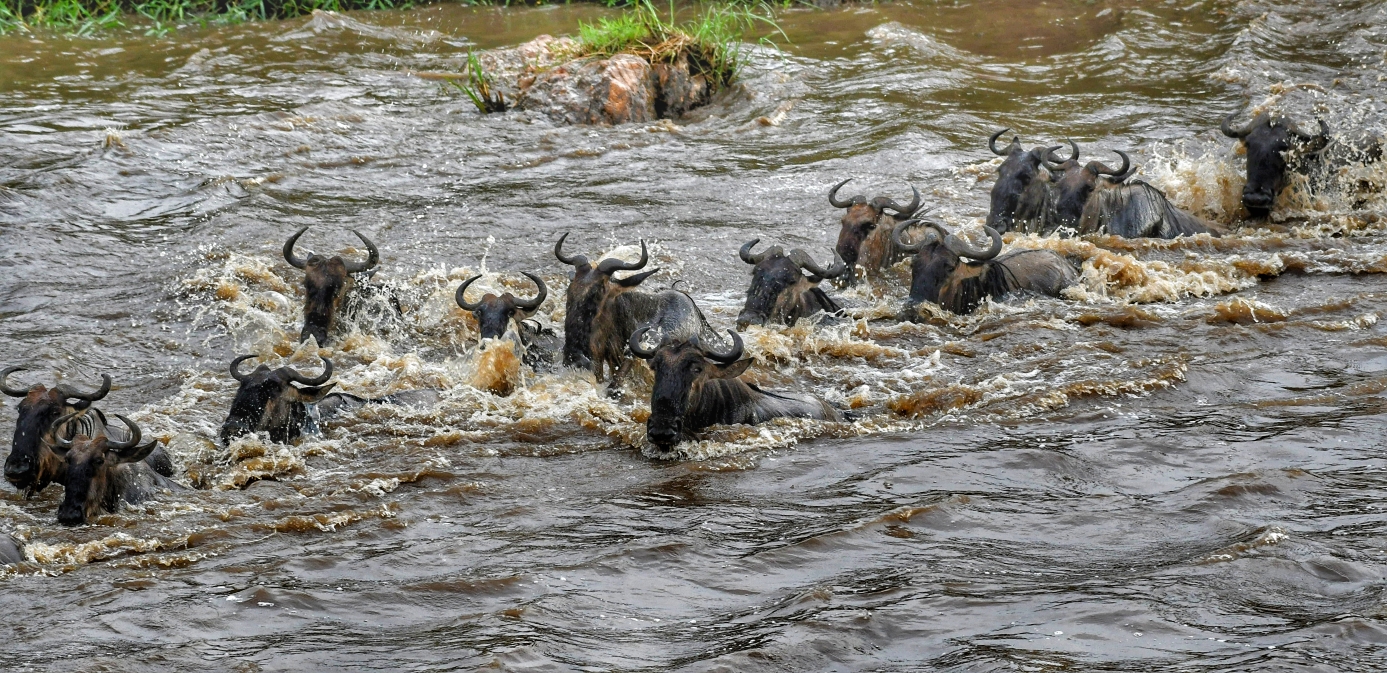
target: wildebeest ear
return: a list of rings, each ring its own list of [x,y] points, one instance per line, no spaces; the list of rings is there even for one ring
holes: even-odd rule
[[[711,373],[712,378],[735,378],[746,372],[746,371],[754,361],[753,358],[745,358],[727,365],[723,365],[715,366]]]
[[[305,403],[316,403],[328,394],[332,388],[336,387],[336,381],[327,385],[312,387],[294,387],[298,393],[301,401]]]

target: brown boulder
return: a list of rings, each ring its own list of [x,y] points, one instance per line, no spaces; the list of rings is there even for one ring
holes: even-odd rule
[[[556,122],[574,124],[619,124],[657,120],[655,101],[655,80],[650,64],[642,58],[628,54],[618,54],[608,58],[588,58],[567,63],[538,74],[515,102],[518,109],[543,113]]]

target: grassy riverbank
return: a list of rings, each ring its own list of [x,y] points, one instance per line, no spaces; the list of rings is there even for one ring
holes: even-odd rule
[[[180,26],[291,18],[311,14],[314,10],[339,11],[387,9],[404,9],[434,0],[0,0],[0,35],[17,31],[49,30],[67,34],[88,35],[107,30],[136,27],[152,34],[162,34]],[[534,4],[554,4],[545,1],[475,0],[452,0],[461,4],[499,6]],[[595,3],[615,7],[649,7],[641,0],[589,0]],[[743,0],[721,0],[715,5],[728,10],[761,3]],[[639,28],[636,24],[626,23],[622,28]],[[718,26],[715,20],[711,25],[716,30]]]

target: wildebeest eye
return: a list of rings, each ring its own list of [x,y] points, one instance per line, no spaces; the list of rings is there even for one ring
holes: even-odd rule
[[[877,225],[874,223],[869,223],[864,226],[864,230],[869,231],[871,231],[875,229]]]
[[[104,464],[105,461],[104,456],[97,456],[92,459],[92,465],[98,467]]]
[[[699,364],[695,364],[692,368],[692,372],[696,374],[703,372],[703,366]]]

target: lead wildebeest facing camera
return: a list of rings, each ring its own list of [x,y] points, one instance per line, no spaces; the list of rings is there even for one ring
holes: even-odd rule
[[[614,278],[613,274],[619,271],[635,271],[643,269],[648,261],[648,251],[645,242],[641,240],[641,256],[637,262],[630,263],[614,258],[604,259],[594,265],[582,254],[566,256],[561,249],[569,233],[564,233],[556,243],[553,252],[560,262],[574,267],[574,273],[566,294],[565,337],[563,349],[563,365],[591,368],[600,377],[604,364],[619,364],[625,341],[636,324],[648,319],[654,304],[642,293],[632,291],[660,269],[654,269],[622,278]],[[600,348],[605,361],[599,362],[594,353]],[[594,345],[594,340],[601,340],[601,346]],[[615,334],[615,349],[610,343]]]
[[[102,374],[102,384],[96,391],[86,392],[66,384],[59,384],[51,388],[38,384],[25,388],[12,387],[7,380],[15,372],[25,370],[20,366],[10,366],[0,373],[0,391],[9,396],[20,399],[11,451],[5,461],[5,478],[17,489],[31,497],[54,481],[61,481],[65,468],[63,460],[52,451],[54,439],[54,420],[64,415],[88,408],[93,402],[101,400],[109,393],[112,383],[110,376]]]
[[[129,428],[126,439],[116,439],[100,417],[96,434],[62,428],[80,415],[93,416],[93,410],[73,412],[54,421],[54,451],[65,458],[66,464],[64,498],[58,510],[58,519],[61,524],[69,526],[79,525],[98,515],[100,511],[115,512],[121,501],[131,504],[142,502],[159,489],[182,488],[152,468],[149,460],[158,448],[156,440],[140,446],[142,432],[138,426],[124,416],[113,414]]]
[[[837,278],[846,272],[847,265],[835,251],[834,262],[826,269],[820,266],[803,249],[792,249],[787,255],[779,245],[757,253],[751,252],[760,239],[753,239],[740,248],[739,257],[748,264],[753,265],[752,278],[744,306],[737,318],[737,329],[744,329],[752,324],[763,325],[774,323],[792,326],[801,318],[806,318],[821,312],[834,315],[843,309],[818,286],[823,280]]]
[[[920,209],[921,195],[912,184],[913,200],[903,207],[890,198],[879,196],[869,200],[863,195],[856,195],[847,199],[839,199],[836,194],[852,178],[848,178],[831,187],[828,197],[831,205],[845,210],[840,222],[840,230],[835,250],[847,266],[847,273],[838,278],[845,285],[856,281],[856,268],[860,263],[868,277],[875,277],[883,270],[905,257],[904,253],[895,248],[890,232],[890,226],[880,227],[884,217],[892,224],[909,219]]]
[[[926,220],[923,239],[910,244],[901,239],[905,229],[915,222],[908,221],[897,225],[892,235],[903,249],[913,251],[911,285],[905,313],[910,318],[920,302],[931,302],[957,314],[972,313],[985,298],[999,299],[1012,293],[1027,292],[1057,297],[1063,289],[1077,282],[1078,276],[1073,266],[1052,250],[1018,250],[999,257],[1003,242],[999,232],[985,227],[991,243],[987,248],[977,248],[966,242],[941,223]]]
[[[1058,159],[1052,154],[1062,146],[1038,147],[1026,152],[1017,136],[1013,136],[1011,141],[1005,149],[999,150],[996,145],[996,139],[1011,129],[1005,128],[989,137],[988,148],[996,155],[1006,157],[997,170],[998,176],[990,193],[990,207],[986,225],[1004,233],[1012,228],[1021,196],[1036,177],[1043,174],[1044,161]],[[1073,155],[1068,161],[1077,161],[1078,148],[1075,143]]]
[[[533,314],[547,297],[547,287],[541,278],[528,272],[521,272],[538,286],[537,295],[531,299],[520,299],[508,291],[499,296],[487,292],[478,302],[468,302],[465,298],[465,293],[468,287],[483,276],[476,275],[460,284],[455,293],[455,301],[459,307],[472,313],[478,322],[481,339],[500,338],[507,332],[513,320],[517,323]]]
[[[239,365],[244,361],[258,356],[242,355],[232,361],[229,368],[231,376],[240,384],[219,434],[222,443],[227,444],[237,437],[256,432],[267,432],[272,442],[285,443],[295,440],[307,429],[313,429],[307,406],[323,400],[335,384],[325,385],[333,373],[332,361],[323,357],[324,369],[319,376],[310,378],[287,366],[271,369],[262,363],[250,373],[240,372]]]
[[[1242,203],[1253,217],[1265,217],[1269,214],[1275,198],[1287,184],[1287,170],[1305,168],[1309,159],[1316,153],[1324,149],[1330,140],[1330,129],[1323,120],[1318,120],[1319,133],[1314,135],[1304,132],[1291,118],[1262,112],[1240,129],[1233,127],[1232,122],[1238,113],[1231,114],[1222,121],[1220,129],[1224,135],[1242,141],[1246,149],[1247,180],[1242,193]]]
[[[753,363],[750,358],[742,359],[743,343],[737,332],[728,330],[733,344],[726,352],[719,352],[703,345],[698,336],[662,343],[653,348],[644,348],[642,341],[649,328],[643,327],[631,335],[629,346],[632,352],[649,363],[656,376],[650,402],[651,414],[647,421],[647,438],[665,453],[671,451],[679,442],[693,437],[693,433],[716,424],[757,424],[779,417],[798,417],[841,422],[842,415],[826,402],[811,396],[795,396],[765,391],[737,378]]]
[[[319,345],[328,345],[329,335],[343,313],[352,292],[356,287],[356,280],[353,274],[368,272],[379,264],[380,258],[376,245],[367,237],[358,231],[352,230],[368,249],[368,258],[364,261],[345,260],[341,255],[327,256],[314,253],[305,258],[295,256],[294,249],[297,241],[309,227],[305,226],[293,234],[283,246],[283,256],[290,265],[304,271],[304,322],[299,341],[305,341],[311,336],[316,338]]]

